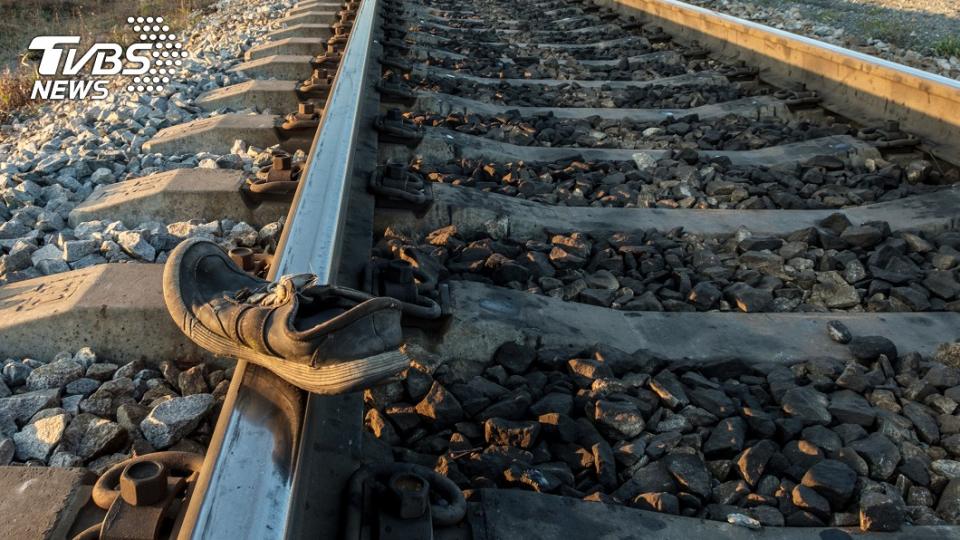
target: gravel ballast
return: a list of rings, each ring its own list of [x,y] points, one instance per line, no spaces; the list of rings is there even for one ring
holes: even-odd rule
[[[921,233],[894,231],[884,222],[852,224],[841,214],[834,214],[813,227],[781,237],[756,235],[743,228],[735,234],[711,237],[688,233],[681,229],[620,232],[600,239],[577,231],[558,231],[531,238],[493,237],[481,230],[459,230],[455,224],[424,234],[389,228],[373,250],[376,257],[406,260],[423,272],[425,284],[451,279],[483,282],[572,301],[630,311],[821,312],[835,311],[868,312],[960,311],[960,282],[957,278],[960,236],[957,232]]]
[[[63,467],[85,467],[99,476],[111,466],[128,458],[162,450],[204,453],[230,383],[233,368],[222,369],[212,364],[180,366],[166,360],[152,366],[141,360],[122,363],[100,358],[89,347],[73,352],[61,352],[48,362],[29,358],[3,360],[0,381],[0,465],[17,465]]]
[[[68,221],[69,212],[92,194],[95,188],[170,170],[187,168],[240,170],[250,175],[271,161],[273,148],[253,148],[241,140],[235,141],[231,152],[222,156],[203,152],[186,155],[147,154],[142,145],[162,129],[225,112],[258,113],[254,110],[205,112],[194,103],[203,92],[243,82],[243,76],[227,71],[242,61],[244,52],[258,43],[259,37],[277,26],[276,21],[294,4],[293,0],[259,2],[256,7],[234,0],[221,0],[188,31],[189,40],[184,49],[190,53],[161,94],[135,94],[117,86],[104,101],[64,101],[45,104],[0,129],[0,285],[110,262],[165,262],[168,252],[183,239],[200,236],[215,240],[226,248],[238,246],[254,247],[270,251],[279,237],[283,222],[247,224],[223,220],[170,223],[146,222],[129,228],[119,221],[84,222],[70,228]]]
[[[960,426],[956,415],[960,386],[956,344],[942,346],[933,359],[900,350],[880,336],[858,336],[848,345],[856,361],[807,361],[789,367],[725,369],[722,373],[670,369],[666,363],[643,353],[630,354],[602,346],[587,350],[550,349],[505,342],[487,364],[451,366],[424,353],[404,381],[366,391],[366,428],[392,451],[395,460],[429,466],[454,481],[470,497],[480,488],[523,489],[749,526],[858,527],[867,531],[895,531],[906,525],[957,524],[960,487]]]

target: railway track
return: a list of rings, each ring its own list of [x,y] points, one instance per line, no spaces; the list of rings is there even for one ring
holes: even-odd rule
[[[327,281],[403,300],[406,343],[413,365],[402,378],[357,395],[307,395],[257,365],[237,364],[179,529],[181,537],[530,538],[708,535],[712,537],[847,537],[858,528],[887,537],[953,538],[960,515],[960,353],[946,345],[960,339],[960,233],[957,229],[956,113],[946,105],[960,99],[957,84],[667,0],[504,2],[366,0],[344,5],[310,1],[298,4],[231,70],[242,82],[209,91],[195,100],[211,117],[160,130],[143,148],[158,154],[231,154],[238,138],[251,147],[284,149],[255,188],[240,173],[181,171],[122,182],[98,191],[69,215],[72,226],[109,217],[131,223],[226,219],[262,225],[286,216],[281,238],[265,257],[234,250],[235,259],[270,278],[308,271]],[[83,343],[107,356],[165,360],[205,357],[170,322],[159,296],[159,266],[108,265],[9,284],[0,289],[0,308],[20,314],[2,329],[8,356],[49,355]],[[131,328],[153,329],[131,340]],[[433,496],[416,495],[426,481]]]

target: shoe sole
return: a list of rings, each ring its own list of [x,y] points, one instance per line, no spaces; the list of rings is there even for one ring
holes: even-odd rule
[[[192,238],[182,243],[172,252],[164,268],[163,285],[164,298],[168,311],[182,332],[192,341],[204,349],[217,355],[243,360],[264,367],[295,386],[313,393],[327,395],[339,394],[366,389],[390,378],[409,366],[410,361],[406,354],[399,350],[383,352],[369,357],[320,366],[316,368],[286,360],[280,357],[260,353],[238,345],[231,340],[214,333],[201,324],[181,300],[179,267],[183,256],[192,244],[206,241]]]

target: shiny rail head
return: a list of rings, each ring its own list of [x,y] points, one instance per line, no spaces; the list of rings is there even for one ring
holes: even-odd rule
[[[304,410],[304,396],[301,391],[285,383],[267,370],[242,363],[237,368],[234,381],[210,444],[208,455],[181,532],[180,538],[284,538],[289,530],[294,513],[293,491]],[[361,100],[365,92],[365,74],[372,59],[370,50],[377,21],[378,0],[364,0],[361,5],[325,109],[338,111],[337,115],[323,116],[308,156],[306,169],[290,210],[271,277],[291,273],[315,273],[328,282],[333,279],[339,256],[348,183],[352,172],[351,160],[342,158],[353,154]]]

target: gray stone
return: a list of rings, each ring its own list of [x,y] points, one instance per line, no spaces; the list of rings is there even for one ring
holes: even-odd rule
[[[846,344],[850,342],[852,338],[852,334],[848,328],[842,322],[835,320],[827,322],[827,328],[830,338],[837,343]]]
[[[677,515],[680,511],[680,504],[678,499],[674,494],[663,492],[656,493],[642,493],[635,497],[631,502],[633,506],[639,509]]]
[[[48,260],[62,262],[63,252],[52,244],[47,244],[32,253],[31,260],[34,266],[39,265],[41,261]]]
[[[28,377],[26,383],[29,390],[39,390],[53,388],[61,388],[73,381],[82,377],[84,373],[84,368],[72,360],[60,360],[42,366],[32,371]]]
[[[173,398],[156,406],[140,424],[141,431],[146,439],[157,449],[162,449],[171,446],[192,432],[206,416],[214,406],[215,400],[211,394],[197,394],[189,396]]]
[[[683,385],[672,371],[663,370],[652,378],[649,383],[650,387],[668,407],[673,408],[682,407],[690,404],[690,400]]]
[[[147,408],[134,403],[120,405],[116,412],[117,422],[131,433],[139,433],[139,426],[142,421],[150,412]]]
[[[57,406],[59,403],[59,398],[60,394],[59,389],[53,388],[19,394],[0,399],[0,414],[6,413],[18,423],[25,423],[35,414],[42,409]]]
[[[801,433],[802,439],[808,441],[824,451],[826,453],[830,453],[838,451],[843,445],[840,436],[833,431],[821,425],[813,425],[803,429]]]
[[[416,406],[416,410],[419,415],[426,420],[441,428],[455,423],[459,421],[463,418],[463,410],[460,404],[454,395],[446,390],[439,382],[434,381],[433,385],[425,397]]]
[[[817,274],[817,283],[812,287],[811,302],[820,304],[833,309],[851,308],[860,304],[860,297],[855,288],[846,281],[842,275],[835,271],[823,272]]]
[[[960,461],[943,459],[933,461],[930,465],[931,470],[949,479],[960,479]]]
[[[54,416],[41,419],[24,427],[22,431],[14,435],[13,439],[16,445],[16,456],[18,460],[36,459],[46,461],[52,451],[60,442],[69,421],[69,414],[59,414]]]
[[[98,253],[100,243],[95,240],[91,239],[89,240],[82,240],[68,241],[63,243],[63,254],[64,260],[71,263],[93,254]]]
[[[530,413],[539,416],[544,414],[553,413],[558,413],[566,415],[570,414],[573,407],[573,396],[566,393],[552,392],[547,394],[542,398],[530,406]]]
[[[688,296],[688,300],[696,306],[698,310],[705,311],[713,308],[722,297],[722,292],[714,285],[710,282],[706,281],[701,281],[695,285]]]
[[[11,438],[7,437],[0,440],[0,466],[7,466],[12,462],[15,456],[16,448],[16,442]]]
[[[137,259],[149,262],[153,262],[156,257],[156,250],[143,236],[140,232],[134,231],[124,231],[117,234],[117,242],[126,254]]]
[[[830,395],[830,403],[828,407],[829,413],[839,422],[849,424],[854,424],[866,427],[872,426],[875,422],[876,412],[866,399],[859,394],[850,390],[841,390]]]
[[[123,453],[115,453],[98,458],[93,460],[88,463],[87,468],[89,469],[98,476],[103,474],[113,466],[130,458],[130,455]]]
[[[500,346],[497,350],[494,356],[494,361],[504,367],[509,373],[516,374],[520,374],[525,373],[536,358],[536,350],[531,347],[517,344],[512,342],[508,342]]]
[[[88,369],[98,361],[97,357],[93,350],[89,347],[85,347],[78,350],[73,356],[73,360],[85,368]],[[105,365],[113,365],[111,364],[102,364]],[[90,378],[96,378],[95,376]],[[90,377],[89,373],[87,376]]]
[[[732,513],[727,515],[727,522],[734,525],[747,528],[753,530],[760,530],[762,527],[761,521],[741,513]]]
[[[509,446],[527,449],[532,448],[537,441],[541,426],[539,422],[533,421],[516,422],[498,418],[492,418],[484,421],[484,436],[487,444]]]
[[[66,385],[63,392],[67,395],[78,395],[87,396],[91,394],[99,388],[101,382],[88,378],[81,378],[73,381]]]
[[[939,429],[936,421],[927,408],[921,405],[911,401],[905,401],[902,408],[903,414],[912,422],[917,434],[922,441],[930,444],[934,444],[939,441],[940,437]]]
[[[742,450],[744,446],[746,438],[747,428],[746,422],[738,416],[722,419],[711,432],[709,437],[703,446],[702,451],[707,458],[727,457],[731,457]]]
[[[880,355],[885,355],[889,361],[893,362],[898,356],[898,352],[895,344],[887,338],[880,336],[865,336],[853,338],[849,345],[849,349],[852,355],[859,360],[872,362],[878,359]]]
[[[840,461],[830,459],[826,459],[813,465],[802,477],[801,484],[816,491],[828,501],[833,509],[840,510],[847,504],[854,492],[857,482],[857,475],[855,471]]]
[[[629,402],[598,400],[593,408],[592,418],[598,429],[610,438],[620,440],[631,439],[641,434],[645,426],[644,419],[638,407]]]
[[[97,169],[92,173],[90,177],[90,181],[97,185],[104,184],[109,184],[114,182],[115,178],[112,170],[108,168],[102,167]]]
[[[935,295],[945,300],[950,301],[957,297],[960,292],[960,285],[954,277],[952,272],[944,271],[933,271],[928,273],[922,284]]]
[[[743,451],[737,460],[737,466],[741,476],[750,486],[757,486],[763,476],[768,463],[770,459],[778,450],[776,444],[769,440],[762,440]]]
[[[955,525],[960,524],[960,478],[956,478],[949,481],[940,496],[939,502],[936,508],[937,513],[945,520],[950,523]]]
[[[904,508],[888,494],[875,492],[865,492],[860,499],[860,528],[865,531],[893,532],[900,529],[904,520]]]
[[[92,379],[102,382],[110,380],[119,367],[115,364],[111,363],[94,363],[87,368],[86,373],[86,377]]]
[[[10,437],[19,430],[17,423],[11,413],[7,411],[0,410],[0,438]]]
[[[64,410],[72,415],[77,415],[80,411],[79,404],[83,400],[85,395],[76,395],[66,396],[61,399],[61,406]]]
[[[56,451],[50,458],[48,464],[50,467],[69,468],[82,467],[84,460],[78,456],[68,452]]]
[[[667,468],[679,486],[684,490],[699,496],[705,500],[711,496],[711,475],[703,461],[697,455],[676,453],[667,455],[663,460]]]
[[[878,244],[883,238],[883,231],[876,227],[866,225],[862,226],[852,226],[848,227],[840,234],[840,238],[849,245],[862,248],[869,248]]]
[[[650,492],[660,492],[677,493],[677,485],[672,474],[668,471],[664,460],[659,460],[648,464],[636,470],[631,478],[625,482],[611,494],[621,500],[629,500],[641,493]]]
[[[743,283],[738,283],[726,290],[725,294],[728,298],[736,307],[739,311],[749,313],[761,312],[766,311],[773,302],[773,296],[771,291],[752,287]]]
[[[901,455],[897,446],[886,436],[880,433],[873,433],[866,438],[851,443],[850,447],[867,461],[870,471],[870,477],[877,480],[887,480],[892,475],[900,461]]]
[[[37,412],[26,424],[33,423],[41,419],[66,413],[64,409],[60,407],[50,407]]]
[[[939,388],[944,388],[956,386],[960,383],[960,370],[955,367],[941,364],[933,364],[922,379],[932,386]]]
[[[19,386],[25,384],[28,376],[32,370],[31,366],[18,362],[11,362],[3,367],[2,373],[7,383],[11,386]]]
[[[796,485],[791,492],[791,501],[794,506],[802,510],[810,513],[825,521],[829,519],[831,509],[828,501],[816,491],[811,488],[804,485]]]
[[[77,448],[77,454],[84,460],[93,459],[122,450],[128,441],[128,432],[117,423],[105,420],[100,420],[90,425],[84,433]]]
[[[180,372],[178,379],[178,385],[181,395],[185,396],[189,395],[198,394],[209,393],[209,389],[204,376],[204,365],[197,365],[185,371]]]
[[[69,265],[65,262],[61,260],[43,260],[36,264],[36,269],[39,270],[42,275],[51,275],[69,271],[70,269]]]
[[[781,399],[781,405],[784,412],[808,425],[818,424],[823,425],[829,424],[832,418],[831,414],[828,409],[829,399],[811,386],[790,388]]]

